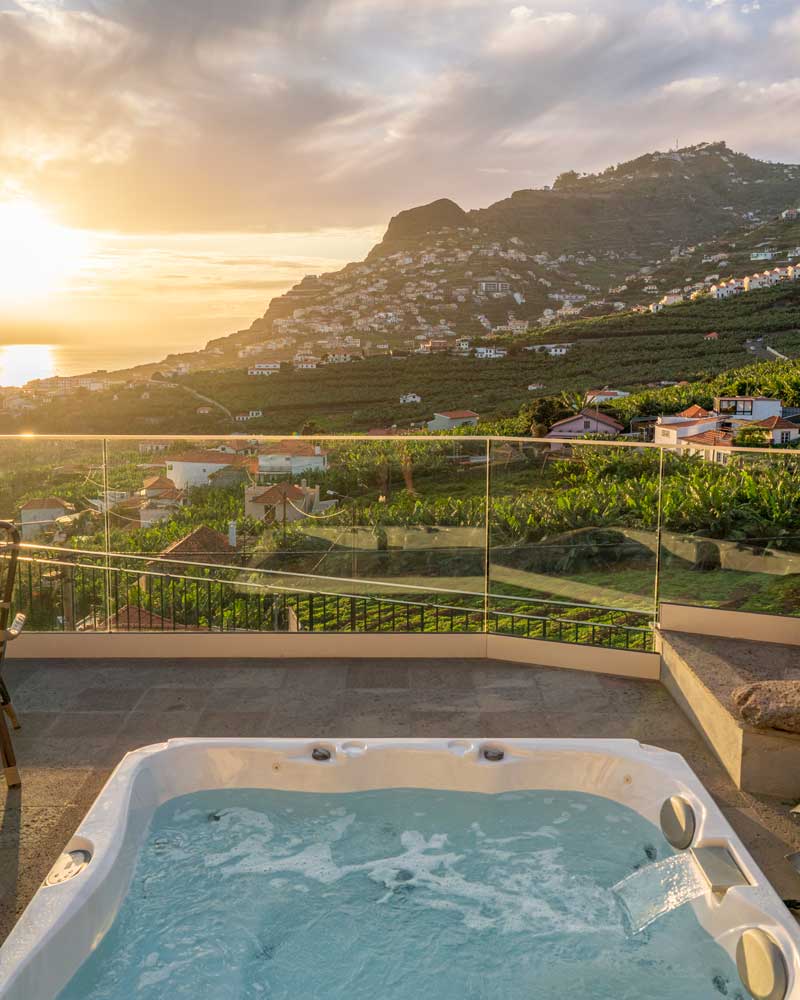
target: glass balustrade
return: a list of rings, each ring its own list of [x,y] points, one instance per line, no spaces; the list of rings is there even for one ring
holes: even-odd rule
[[[280,438],[274,437],[140,438],[0,437],[0,516],[18,522],[24,539],[14,602],[28,614],[28,629],[41,631],[480,632],[635,650],[651,650],[658,601],[781,615],[800,613],[800,454],[750,449],[729,451],[720,461],[645,445],[585,440],[573,441],[424,435],[395,437]]]

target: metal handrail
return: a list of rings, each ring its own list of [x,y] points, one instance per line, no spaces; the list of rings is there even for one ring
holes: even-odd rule
[[[461,443],[468,442],[482,444],[541,444],[550,448],[555,442],[562,447],[575,447],[628,448],[679,453],[677,446],[645,441],[625,441],[610,439],[480,435],[452,435],[445,432],[432,432],[425,434],[404,434],[373,436],[365,434],[331,435],[269,435],[253,433],[239,434],[179,434],[175,435],[143,434],[42,434],[32,432],[19,434],[0,434],[0,441],[15,440],[22,442],[58,440],[93,441],[102,442],[143,441],[190,442],[235,441],[271,442],[302,441],[317,443],[341,444],[351,441],[375,444],[386,442]],[[745,454],[785,455],[800,458],[800,451],[795,449],[730,446],[725,450]]]

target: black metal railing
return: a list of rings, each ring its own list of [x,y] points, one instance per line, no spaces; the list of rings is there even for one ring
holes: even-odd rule
[[[20,558],[14,604],[28,614],[29,628],[35,631],[183,632],[187,631],[244,632],[405,633],[478,633],[484,631],[527,638],[642,651],[652,650],[652,614],[644,611],[580,604],[536,597],[485,595],[428,591],[403,597],[300,589],[273,582],[268,574],[235,567],[182,566],[173,570],[147,561],[131,566],[125,556],[113,559],[104,553],[72,555],[63,548],[54,553],[32,549]]]

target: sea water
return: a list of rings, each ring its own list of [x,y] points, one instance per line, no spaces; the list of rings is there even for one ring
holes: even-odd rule
[[[168,801],[156,812],[136,864],[130,887],[112,926],[58,1000],[511,1000],[590,998],[594,1000],[744,1000],[728,955],[701,929],[689,905],[667,912],[641,933],[632,935],[613,887],[628,874],[674,854],[657,828],[623,805],[588,794],[527,790],[494,795],[413,789],[327,794],[258,790],[227,790],[192,794]]]

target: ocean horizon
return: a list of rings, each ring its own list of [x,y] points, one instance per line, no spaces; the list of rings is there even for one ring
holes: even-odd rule
[[[159,350],[151,344],[140,344],[110,345],[105,350],[102,345],[76,344],[21,343],[0,345],[0,387],[19,387],[36,378],[48,378],[54,376],[73,376],[103,370],[111,372],[144,364],[157,363],[169,353],[180,353],[201,348],[205,345],[201,342],[195,346],[181,345],[174,348],[163,347]]]

